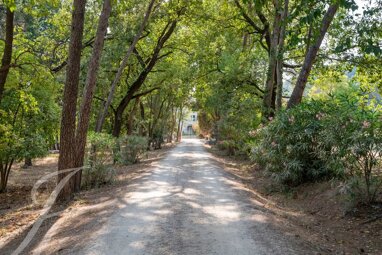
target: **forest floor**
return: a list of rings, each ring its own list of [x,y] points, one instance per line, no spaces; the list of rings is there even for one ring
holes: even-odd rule
[[[291,236],[295,239],[300,239],[314,247],[320,247],[320,254],[382,254],[382,219],[375,219],[382,214],[381,207],[376,206],[374,210],[366,209],[359,209],[347,214],[342,196],[338,192],[340,183],[330,182],[311,184],[299,187],[288,193],[274,192],[268,178],[250,162],[246,160],[226,156],[223,152],[205,145],[205,149],[211,153],[212,160],[224,170],[230,179],[242,184],[240,188],[256,200],[256,203],[276,219],[275,223],[287,236]],[[137,189],[140,185],[141,180],[150,176],[154,165],[166,158],[168,154],[174,146],[169,144],[160,150],[149,152],[148,158],[143,160],[139,164],[117,168],[117,182],[97,189],[86,190],[76,195],[73,201],[67,204],[55,207],[52,212],[61,211],[60,215],[46,219],[39,232],[27,250],[35,250],[33,254],[71,254],[66,251],[75,243],[80,242],[87,234],[99,231],[115,211],[126,205],[122,198],[131,189]],[[34,166],[28,169],[22,169],[21,165],[16,165],[10,177],[9,193],[0,194],[0,254],[9,254],[17,247],[39,215],[42,206],[31,205],[30,191],[34,183],[42,176],[56,170],[58,154],[34,161]],[[55,185],[55,179],[43,186],[39,196],[41,200],[46,198]]]
[[[22,168],[23,164],[22,162],[15,164],[11,172],[9,179],[7,192],[0,195],[0,254],[9,254],[15,249],[25,236],[38,217],[41,211],[43,203],[36,205],[32,204],[31,191],[32,187],[42,176],[57,171],[58,154],[50,154],[49,156],[39,159],[33,160],[33,166],[26,169]],[[105,203],[105,207],[119,191],[137,176],[143,173],[154,163],[164,157],[167,152],[177,144],[168,143],[159,150],[149,151],[146,157],[136,164],[127,166],[119,166],[115,167],[116,173],[116,180],[110,185],[106,185],[97,189],[85,190],[76,195],[71,202],[54,207],[51,211],[56,212],[60,211],[64,214],[69,212],[76,208],[86,207],[90,204]],[[45,201],[53,190],[56,184],[56,178],[53,178],[39,188],[38,199],[39,203]],[[41,238],[61,215],[57,217],[51,217],[44,222],[38,234],[38,239]],[[35,240],[32,246],[37,244],[39,240]]]
[[[370,207],[362,207],[354,208],[349,205],[341,191],[342,183],[338,181],[330,181],[318,183],[311,183],[286,191],[277,190],[272,184],[270,178],[264,175],[263,171],[257,166],[248,160],[239,157],[227,156],[226,152],[210,146],[206,145],[208,151],[212,153],[219,162],[225,166],[225,170],[229,172],[244,184],[264,203],[264,206],[271,210],[284,219],[283,224],[289,229],[293,228],[293,233],[298,236],[304,236],[314,243],[318,244],[331,254],[382,254],[382,203],[374,205]]]

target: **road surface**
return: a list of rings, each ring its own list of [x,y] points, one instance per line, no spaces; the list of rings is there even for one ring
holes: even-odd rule
[[[235,188],[227,174],[216,163],[205,149],[201,141],[197,139],[186,139],[169,153],[166,157],[157,163],[150,175],[140,179],[140,185],[135,190],[127,193],[123,200],[125,205],[116,211],[96,234],[94,240],[78,250],[74,245],[72,253],[77,254],[124,254],[128,255],[175,254],[183,255],[192,254],[235,254],[315,254],[314,250],[305,245],[293,235],[284,234],[274,226],[268,212],[263,208],[254,204],[247,193]]]

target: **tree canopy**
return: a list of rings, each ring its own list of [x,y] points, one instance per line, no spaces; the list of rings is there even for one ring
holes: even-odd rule
[[[0,55],[2,60],[0,70],[0,153],[1,191],[5,191],[9,173],[15,161],[42,156],[56,145],[60,145],[59,169],[81,167],[84,163],[86,140],[89,131],[108,133],[116,137],[135,135],[148,137],[148,142],[172,140],[180,133],[180,122],[187,109],[199,112],[199,134],[225,141],[232,150],[248,154],[256,140],[254,132],[284,111],[311,100],[329,100],[335,93],[353,93],[356,87],[364,97],[381,101],[382,29],[382,4],[380,0],[365,1],[343,0],[223,0],[149,0],[145,1],[131,0],[83,0],[41,1],[3,0],[0,4]],[[67,194],[79,189],[81,181],[80,174],[67,190]]]

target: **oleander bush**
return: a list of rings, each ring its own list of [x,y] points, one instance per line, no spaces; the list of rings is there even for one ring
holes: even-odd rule
[[[311,101],[302,104],[287,111],[283,111],[278,114],[276,118],[267,125],[259,129],[257,135],[258,140],[252,151],[252,157],[263,166],[266,171],[278,182],[290,186],[296,186],[303,183],[329,177],[335,176],[342,173],[337,173],[326,167],[325,161],[318,156],[318,151],[327,149],[319,146],[319,136],[324,127],[319,115],[326,106],[325,102],[315,101]]]
[[[361,94],[347,93],[342,93],[323,100],[311,100],[303,103],[289,110],[280,112],[274,120],[264,127],[260,128],[256,133],[257,141],[252,149],[252,158],[261,164],[269,175],[276,181],[287,186],[296,186],[303,183],[316,181],[324,179],[337,178],[345,181],[347,193],[355,203],[372,203],[377,199],[382,183],[381,173],[382,141],[382,118],[380,106],[371,101],[367,96]]]
[[[363,203],[371,203],[376,200],[382,184],[382,116],[380,106],[371,102],[367,97],[360,101],[357,97],[350,95],[340,95],[340,100],[338,100],[337,108],[331,109],[328,113],[322,120],[326,129],[320,133],[320,147],[331,148],[321,155],[318,155],[325,160],[327,167],[343,173],[347,183],[347,192],[352,201],[356,204]]]

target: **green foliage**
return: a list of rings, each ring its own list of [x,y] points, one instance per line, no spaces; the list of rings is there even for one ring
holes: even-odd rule
[[[89,132],[87,140],[87,165],[95,165],[100,164],[107,165],[113,163],[113,152],[116,146],[116,142],[114,137],[109,134],[101,133]]]
[[[18,161],[24,158],[34,158],[41,157],[47,154],[49,148],[53,143],[54,138],[57,134],[59,113],[59,109],[56,101],[57,93],[57,85],[50,74],[46,72],[43,68],[30,66],[26,65],[24,69],[11,69],[7,81],[7,87],[0,105],[0,162],[2,174],[2,185],[1,189],[4,190],[7,183],[9,172],[14,162]],[[35,60],[32,56],[23,55],[26,59],[21,58],[22,61]],[[35,75],[36,70],[40,75]]]
[[[318,56],[309,81],[311,88],[306,96],[319,101],[311,101],[287,112],[283,110],[272,123],[260,131],[260,140],[253,136],[260,123],[260,113],[268,60],[267,34],[271,35],[275,13],[272,1],[258,0],[238,0],[243,9],[238,8],[233,1],[205,0],[187,1],[158,1],[154,10],[116,89],[112,105],[116,107],[145,67],[168,20],[177,17],[180,9],[184,14],[179,18],[177,28],[160,53],[160,58],[143,85],[134,95],[156,88],[152,93],[140,96],[138,105],[129,104],[121,119],[133,120],[121,131],[150,137],[150,143],[159,148],[165,137],[174,137],[180,117],[179,109],[192,108],[199,111],[199,127],[203,135],[215,134],[220,146],[231,154],[244,154],[249,152],[250,144],[255,143],[259,157],[280,181],[292,185],[321,178],[359,176],[363,173],[358,166],[370,162],[373,170],[377,167],[374,159],[367,159],[365,151],[377,152],[380,119],[357,94],[342,99],[329,97],[323,91],[338,92],[349,87],[343,70],[356,69],[356,80],[370,91],[381,93],[381,4],[375,0],[369,1],[358,15],[353,12],[358,8],[353,0],[340,0],[340,7]],[[58,136],[59,108],[68,53],[72,1],[66,0],[15,1],[3,0],[2,4],[10,7],[15,13],[15,32],[11,66],[0,108],[0,162],[3,167],[25,157],[31,158],[43,156]],[[126,1],[114,1],[100,67],[90,123],[93,128],[121,61],[138,29],[147,6],[147,1],[130,0]],[[291,65],[301,66],[307,50],[319,33],[323,15],[331,1],[309,1],[291,1],[286,27],[284,62]],[[112,137],[90,134],[89,139],[95,151],[87,156],[87,164],[95,169],[110,165],[116,159],[124,163],[135,163],[144,154],[148,143],[145,138],[134,136],[120,138],[119,148]],[[81,65],[81,88],[84,83],[102,1],[91,1],[87,3]],[[298,69],[284,67],[284,79],[288,85],[294,85]],[[112,130],[115,117],[110,113],[105,123],[105,130]],[[243,18],[244,11],[262,31],[259,32]],[[5,41],[0,39],[0,55],[3,51]],[[285,86],[284,96],[289,94],[289,86]]]
[[[278,182],[290,186],[295,186],[307,182],[315,181],[325,178],[331,178],[335,177],[345,179],[352,178],[348,185],[352,188],[350,194],[365,203],[370,203],[376,200],[378,189],[382,184],[380,173],[381,169],[382,145],[382,136],[381,111],[380,106],[370,101],[368,95],[359,91],[350,90],[346,93],[342,93],[319,101],[311,100],[287,111],[280,112],[278,116],[265,127],[260,130],[257,136],[259,140],[253,148],[253,158],[264,166],[266,171]]]
[[[160,149],[164,141],[163,128],[155,128],[152,133],[152,137],[150,139],[150,145],[155,149]]]
[[[114,180],[115,176],[115,171],[113,167],[113,151],[115,148],[115,139],[111,135],[103,133],[95,133],[91,132],[88,136],[87,151],[86,156],[85,167],[82,173],[82,185],[87,188],[98,187],[110,183]]]
[[[230,152],[229,154],[242,154],[246,155],[249,153],[250,149],[248,145],[252,143],[253,139],[251,131],[256,129],[260,123],[260,117],[259,110],[260,108],[259,101],[255,98],[250,97],[250,95],[245,93],[238,93],[229,103],[230,107],[225,114],[218,123],[219,134],[221,140],[226,140],[229,144],[228,148]]]
[[[121,163],[126,164],[133,164],[139,162],[139,161],[145,154],[147,150],[148,144],[147,138],[145,137],[136,136],[132,135],[133,136],[125,136],[120,138],[119,141],[120,150],[119,155],[120,155],[119,159]]]
[[[258,135],[259,141],[257,145],[253,148],[253,155],[254,159],[263,165],[265,169],[276,181],[289,186],[295,186],[305,182],[314,181],[326,177],[331,177],[340,174],[332,171],[325,166],[324,161],[317,156],[317,152],[319,148],[319,134],[324,128],[318,117],[321,112],[327,105],[319,101],[310,101],[288,111],[281,111],[276,118],[260,130]]]
[[[239,149],[239,148],[234,140],[224,140],[217,143],[217,147],[221,150],[226,151],[228,155],[233,156],[234,156]]]
[[[354,94],[341,94],[335,108],[329,108],[327,112],[322,119],[325,129],[320,135],[320,148],[324,147],[331,150],[320,150],[321,153],[320,157],[326,160],[327,167],[343,173],[347,177],[351,177],[349,184],[351,188],[349,193],[355,203],[371,203],[375,201],[382,184],[382,177],[381,173],[382,163],[382,117],[381,106],[370,100],[368,95],[358,95]]]

